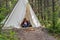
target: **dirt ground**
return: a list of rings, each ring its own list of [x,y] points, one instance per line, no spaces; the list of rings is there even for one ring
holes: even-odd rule
[[[49,35],[45,30],[44,32],[42,28],[34,28],[34,30],[33,31],[26,29],[14,29],[14,32],[15,30],[17,34],[16,34],[19,39],[22,40],[56,40],[53,36]]]

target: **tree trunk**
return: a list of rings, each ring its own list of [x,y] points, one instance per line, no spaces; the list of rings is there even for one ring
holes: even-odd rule
[[[53,22],[53,28],[55,28],[55,2],[56,1],[52,0],[52,5],[53,17],[52,24]]]

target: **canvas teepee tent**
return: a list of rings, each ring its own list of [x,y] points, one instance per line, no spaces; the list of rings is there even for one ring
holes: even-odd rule
[[[34,27],[40,27],[41,26],[36,16],[29,3],[28,4],[28,0],[19,0],[11,13],[9,17],[5,23],[3,28],[12,28],[10,27],[15,28],[21,28],[20,24],[21,24],[24,18],[28,18],[26,19],[30,20],[30,22],[33,28]]]

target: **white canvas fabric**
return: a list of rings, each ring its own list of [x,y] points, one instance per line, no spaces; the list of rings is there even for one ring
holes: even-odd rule
[[[12,28],[10,27],[15,28],[20,28],[21,26],[20,25],[26,14],[26,8],[28,1],[29,0],[19,0],[11,13],[9,17],[5,23],[4,27],[2,28]],[[30,5],[29,4],[30,10],[30,14],[31,18],[30,16],[30,21],[32,25],[32,27],[40,27],[41,26],[35,14]],[[32,22],[33,22],[33,23],[32,24]]]

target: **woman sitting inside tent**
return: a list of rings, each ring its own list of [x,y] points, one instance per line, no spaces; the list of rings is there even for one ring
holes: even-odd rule
[[[27,20],[25,19],[27,18],[25,18],[22,23],[21,26],[24,27],[31,27],[31,25],[29,21]]]

